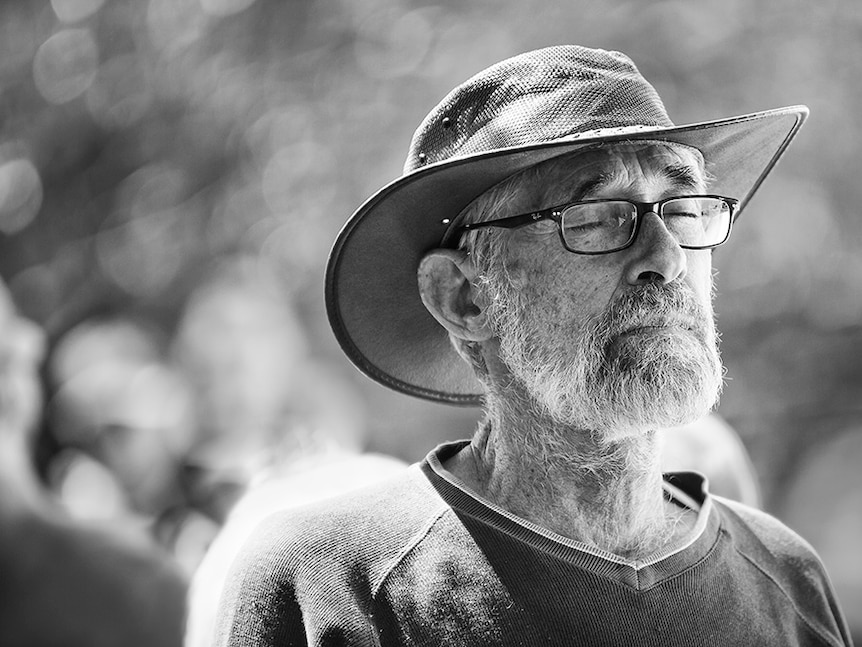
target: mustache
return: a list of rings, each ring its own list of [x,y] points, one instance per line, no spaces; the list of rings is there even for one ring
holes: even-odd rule
[[[707,336],[712,320],[711,312],[698,299],[690,289],[678,283],[665,284],[649,283],[632,289],[624,293],[607,308],[597,324],[604,336],[614,337],[639,328],[652,327],[656,328],[677,326],[691,331],[702,337]]]

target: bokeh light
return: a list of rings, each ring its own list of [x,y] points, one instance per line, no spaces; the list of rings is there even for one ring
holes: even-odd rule
[[[243,11],[251,6],[255,0],[200,0],[201,7],[207,13],[214,16],[229,16]]]
[[[391,78],[415,73],[428,53],[433,37],[433,28],[428,18],[428,10],[404,11],[402,7],[385,3],[367,3],[356,3],[360,6],[371,6],[372,10],[358,18],[357,30],[361,37],[357,40],[356,49],[357,62],[364,73],[373,78]]]
[[[87,90],[95,78],[98,70],[98,47],[89,29],[64,29],[51,37],[40,46],[33,60],[33,76],[37,89],[47,101],[56,104],[63,104],[76,98]]]
[[[101,65],[94,81],[87,91],[86,98],[87,105],[95,121],[105,128],[128,128],[145,117],[154,100],[149,79],[138,57],[131,55],[121,55],[110,59]]]
[[[95,14],[103,5],[106,0],[51,0],[51,5],[58,18],[66,23],[73,23],[81,21]]]
[[[200,39],[205,34],[207,17],[202,10],[198,0],[149,0],[147,7],[147,21],[148,33],[154,47],[166,57],[171,58],[183,51]]]
[[[114,521],[130,514],[130,505],[121,486],[116,480],[111,470],[81,451],[66,449],[52,464],[47,479],[56,493],[58,501],[74,518],[84,520]]]
[[[7,235],[16,233],[31,223],[38,213],[42,203],[43,195],[43,189],[41,179],[38,171],[30,160],[24,159],[14,159],[0,163],[0,231]]]

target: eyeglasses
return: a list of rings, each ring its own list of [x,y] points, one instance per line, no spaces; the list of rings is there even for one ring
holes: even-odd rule
[[[580,201],[525,214],[488,221],[461,225],[454,233],[455,240],[464,232],[487,227],[518,228],[549,219],[557,224],[562,244],[569,252],[591,255],[612,253],[629,247],[636,239],[644,216],[648,213],[657,214],[683,249],[706,249],[716,247],[728,239],[739,200],[715,195],[690,195],[667,198],[657,202],[649,203],[610,199]]]

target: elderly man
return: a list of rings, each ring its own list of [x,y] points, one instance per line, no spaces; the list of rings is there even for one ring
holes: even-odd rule
[[[709,495],[704,478],[695,473],[661,474],[657,428],[690,422],[706,414],[716,402],[723,379],[712,310],[712,249],[726,241],[736,218],[792,139],[808,111],[800,106],[686,126],[673,126],[656,92],[623,54],[571,46],[540,49],[497,64],[460,85],[431,112],[414,136],[403,176],[374,195],[348,220],[331,253],[326,285],[330,322],[344,350],[361,370],[392,389],[441,402],[484,405],[484,417],[471,440],[443,445],[392,481],[264,522],[237,563],[222,606],[222,645],[848,645],[848,634],[823,567],[808,544],[767,514]]]

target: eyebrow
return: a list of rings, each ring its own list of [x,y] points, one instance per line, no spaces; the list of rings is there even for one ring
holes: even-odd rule
[[[704,183],[703,178],[689,165],[681,163],[667,165],[664,170],[664,175],[676,185],[682,188],[698,190],[702,188]]]
[[[580,184],[574,194],[574,200],[582,200],[599,189],[611,182],[613,178],[612,174],[607,173],[603,173],[595,177],[587,180]]]
[[[700,174],[692,166],[682,163],[672,163],[663,168],[661,174],[673,184],[675,188],[683,190],[703,190],[704,181]],[[614,173],[602,173],[586,180],[578,186],[574,192],[573,201],[583,200],[593,193],[613,182],[614,178]]]

